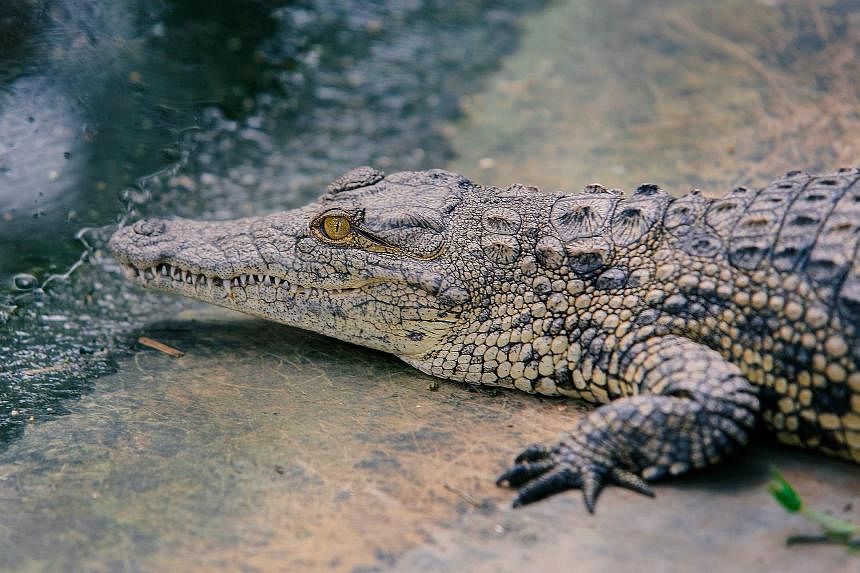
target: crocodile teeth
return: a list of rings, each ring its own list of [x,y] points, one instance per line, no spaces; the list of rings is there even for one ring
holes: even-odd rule
[[[168,265],[161,265],[159,274],[164,277],[168,276]]]
[[[286,280],[273,275],[261,274],[241,274],[231,279],[223,279],[223,282],[227,285],[235,287],[244,287],[248,285],[262,285],[278,287],[286,289],[290,289],[294,287]],[[220,278],[214,278],[209,280],[222,281]]]

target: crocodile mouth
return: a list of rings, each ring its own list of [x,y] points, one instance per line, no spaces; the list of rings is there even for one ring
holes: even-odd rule
[[[341,296],[363,290],[364,286],[356,287],[330,288],[305,286],[290,282],[281,277],[258,273],[245,273],[226,278],[192,271],[166,263],[161,263],[148,267],[139,267],[130,263],[121,263],[122,270],[127,279],[133,280],[142,286],[167,290],[193,290],[212,295],[220,291],[229,297],[234,288],[243,289],[248,286],[266,286],[286,290],[291,296],[310,295],[323,292],[330,296]]]

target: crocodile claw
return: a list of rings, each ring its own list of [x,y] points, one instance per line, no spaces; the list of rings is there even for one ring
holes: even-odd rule
[[[513,503],[514,508],[537,501],[566,490],[578,488],[582,489],[585,505],[589,512],[593,514],[599,494],[607,483],[618,485],[650,497],[654,497],[654,492],[644,479],[632,472],[618,467],[609,467],[604,458],[599,461],[592,459],[587,451],[577,452],[562,443],[553,448],[537,445],[530,446],[517,457],[513,466],[498,477],[496,481],[497,485],[518,488],[518,494]]]
[[[528,461],[534,461],[546,458],[551,454],[550,450],[545,446],[541,444],[531,444],[516,457],[515,462],[517,464]]]

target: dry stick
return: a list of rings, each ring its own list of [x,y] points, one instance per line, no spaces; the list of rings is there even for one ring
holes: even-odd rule
[[[142,336],[139,337],[137,342],[142,345],[159,351],[170,356],[178,358],[184,356],[184,352],[153,339]]]
[[[481,504],[471,495],[448,484],[443,484],[443,487],[447,490],[459,496],[462,500],[476,508],[480,508]]]

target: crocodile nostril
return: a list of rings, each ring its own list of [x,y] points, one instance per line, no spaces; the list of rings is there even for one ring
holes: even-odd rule
[[[156,236],[164,233],[166,227],[163,221],[157,219],[153,220],[140,220],[133,225],[133,229],[136,234],[148,236]]]

